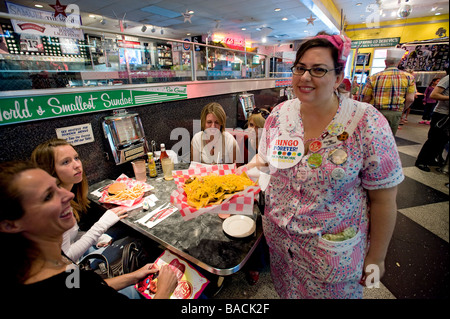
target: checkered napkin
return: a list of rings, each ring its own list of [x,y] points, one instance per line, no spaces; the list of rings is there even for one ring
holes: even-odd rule
[[[187,196],[182,187],[187,179],[195,175],[202,176],[213,174],[223,175],[236,173],[236,164],[212,165],[207,165],[196,163],[192,163],[188,170],[173,171],[173,174],[177,189],[172,192],[170,202],[179,209],[184,220],[189,220],[199,216],[205,213],[224,214],[233,214],[252,215],[255,195],[260,192],[260,186],[254,186],[248,187],[243,191],[233,194],[233,196],[224,200],[221,204],[197,209],[188,205],[187,202]],[[246,171],[245,167],[242,171]]]
[[[122,174],[114,181],[117,182],[121,182],[126,184],[128,188],[129,189],[130,189],[139,184],[143,185],[144,187],[144,191],[142,195],[137,198],[133,200],[108,200],[108,191],[106,188],[102,193],[102,195],[98,202],[105,203],[116,204],[116,205],[129,207],[133,206],[137,204],[142,200],[144,193],[153,189],[154,187],[145,183],[146,182],[140,182],[132,179],[128,177],[124,174]]]

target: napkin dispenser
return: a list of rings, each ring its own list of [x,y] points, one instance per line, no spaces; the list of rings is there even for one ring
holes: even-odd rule
[[[129,113],[124,110],[114,111],[113,116],[108,116],[103,119],[103,128],[105,136],[111,149],[112,154],[116,164],[117,165],[121,164],[146,155],[149,150],[139,114],[135,113]]]

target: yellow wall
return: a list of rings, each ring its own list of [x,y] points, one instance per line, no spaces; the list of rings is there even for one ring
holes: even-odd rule
[[[449,15],[441,15],[439,16],[435,16],[423,18],[407,19],[394,20],[380,23],[380,28],[367,28],[365,24],[349,25],[346,29],[346,33],[352,40],[371,39],[383,38],[400,37],[400,42],[407,42],[433,39],[438,37],[435,33],[441,27],[445,29],[449,32]]]
[[[439,28],[443,28],[447,30],[447,36],[449,31],[449,15],[442,15],[438,16],[435,16],[423,18],[405,19],[383,22],[380,23],[380,28],[367,28],[365,24],[351,25],[347,27],[345,32],[347,36],[353,40],[361,40],[385,38],[400,37],[400,43],[410,42],[414,41],[427,40],[439,38],[436,34],[436,32]],[[357,51],[360,53],[371,53],[369,64],[366,68],[366,70],[371,66],[373,56],[374,48],[362,48]],[[356,69],[362,69],[362,66],[357,66]],[[354,61],[352,61],[353,66]]]

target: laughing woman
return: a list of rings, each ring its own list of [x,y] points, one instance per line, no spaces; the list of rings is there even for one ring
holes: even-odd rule
[[[0,164],[0,237],[2,245],[2,253],[8,256],[8,262],[0,262],[0,274],[2,285],[9,292],[4,296],[13,302],[26,302],[27,306],[32,302],[50,302],[53,306],[58,305],[55,301],[62,301],[66,304],[78,299],[88,302],[97,303],[103,300],[123,299],[126,297],[116,291],[134,284],[156,270],[151,270],[152,264],[148,264],[134,272],[104,280],[94,272],[81,270],[61,253],[62,235],[76,224],[71,204],[74,194],[58,185],[56,179],[43,170],[28,162],[8,162]],[[159,269],[157,294],[159,298],[169,298],[177,285],[177,278],[174,272],[167,266]],[[41,310],[43,305],[39,304]]]
[[[89,216],[88,184],[81,160],[77,152],[72,145],[63,139],[52,139],[38,145],[33,151],[31,157],[32,161],[38,166],[57,179],[59,186],[74,193],[74,199],[70,201],[77,222],[73,227],[65,233],[62,248],[65,254],[75,262],[86,253],[94,244],[98,248],[106,246],[113,238],[105,233],[122,218],[127,217],[125,209],[119,207],[106,211],[98,221],[89,222],[83,235],[79,230],[79,222],[88,219],[94,219]]]
[[[371,105],[346,98],[337,91],[344,76],[343,72],[350,49],[350,39],[340,35],[321,34],[304,42],[298,50],[293,68],[292,86],[297,99],[287,101],[275,107],[265,122],[265,128],[260,143],[259,156],[270,167],[270,179],[266,192],[266,204],[263,219],[264,232],[270,251],[272,277],[278,294],[283,298],[362,298],[362,279],[374,269],[378,270],[371,278],[384,273],[384,261],[394,227],[396,215],[396,187],[404,178],[394,138],[386,119]]]

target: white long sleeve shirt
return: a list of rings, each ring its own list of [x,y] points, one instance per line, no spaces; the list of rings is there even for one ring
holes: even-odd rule
[[[78,234],[79,228],[78,224],[76,224],[70,229],[63,234],[63,238],[62,249],[65,254],[73,261],[78,261],[81,256],[93,245],[97,244],[100,238],[104,233],[107,230],[112,226],[119,221],[119,217],[111,210],[107,210],[103,215],[81,238],[76,241],[75,240]]]

